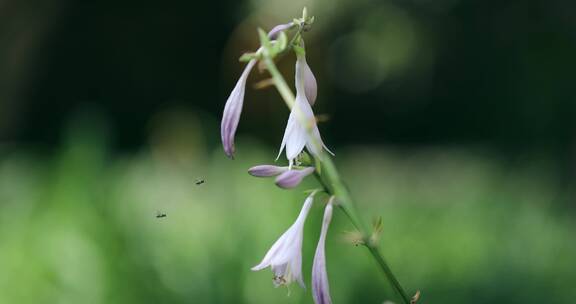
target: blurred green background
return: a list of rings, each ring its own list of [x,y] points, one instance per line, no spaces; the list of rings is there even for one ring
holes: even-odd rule
[[[253,84],[267,76],[256,72],[250,78],[238,135],[236,161],[228,160],[220,148],[219,121],[223,105],[242,68],[238,56],[257,47],[256,27],[268,28],[299,16],[304,5],[317,18],[313,29],[307,35],[308,61],[319,82],[319,97],[314,111],[329,119],[319,126],[367,222],[383,216],[382,250],[400,280],[411,293],[422,290],[422,303],[572,303],[576,297],[576,210],[576,93],[574,87],[576,64],[576,3],[558,0],[498,1],[450,0],[312,0],[176,1],[149,3],[132,1],[8,0],[0,1],[0,303],[311,303],[310,271],[322,215],[321,205],[314,206],[306,223],[303,268],[308,288],[273,288],[271,271],[251,272],[277,237],[293,222],[306,195],[301,191],[316,186],[312,179],[292,192],[275,188],[272,180],[251,178],[245,171],[252,165],[274,162],[288,113],[274,89],[253,90]],[[336,211],[327,241],[328,271],[334,303],[380,303],[398,300],[365,249],[344,242],[345,233],[352,230],[343,213]],[[293,82],[293,57],[288,56],[278,63],[287,80]],[[157,211],[167,214],[166,218],[156,218]]]

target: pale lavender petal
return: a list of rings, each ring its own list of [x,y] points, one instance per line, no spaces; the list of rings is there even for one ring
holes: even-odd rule
[[[303,90],[310,105],[314,105],[317,97],[317,84],[316,79],[313,73],[306,60],[305,55],[297,56],[296,70],[297,76],[300,72],[303,79],[297,79],[296,84],[297,90]],[[302,40],[301,45],[304,49],[304,41]]]
[[[284,149],[286,144],[286,142],[288,135],[294,127],[295,122],[294,119],[291,119],[292,114],[291,116],[290,114],[285,130],[281,145],[279,152],[277,156],[276,160],[278,160]]]
[[[334,153],[330,150],[328,148],[324,143],[322,139],[318,128],[317,125],[313,125],[312,128],[312,136],[316,139],[314,140],[322,145],[320,146],[334,157]],[[306,145],[307,148],[311,153],[315,155],[319,155],[321,151],[319,151],[317,147],[313,145],[311,145],[309,141]]]
[[[292,128],[288,130],[287,134],[285,134],[286,138],[286,154],[287,158],[291,163],[302,151],[306,144],[307,138],[307,132],[303,125],[299,121],[299,119],[296,114],[297,109],[295,108],[300,108],[298,100],[290,114],[289,121],[292,120]]]
[[[291,235],[294,233],[294,229],[289,229],[280,236],[280,237],[272,246],[259,264],[250,269],[254,271],[258,271],[268,267],[272,264],[273,259],[275,259],[280,253],[284,252],[288,244],[285,239],[291,239]]]
[[[307,126],[311,128],[311,134],[307,133],[306,147],[311,153],[317,156],[321,155],[321,149],[323,148],[331,154],[334,154],[327,148],[322,139],[318,128],[316,122],[314,114],[310,104],[312,104],[308,99],[306,88],[306,70],[310,68],[306,63],[304,55],[297,56],[296,69],[296,77],[297,101],[301,100],[298,104],[303,115],[302,115],[310,125]],[[320,146],[313,145],[312,142],[316,142]]]
[[[289,29],[294,25],[293,22],[288,22],[290,23],[282,24],[278,25],[271,29],[268,33],[268,37],[271,39],[276,39],[280,32],[285,31]]]
[[[332,303],[330,295],[328,278],[326,269],[325,246],[325,242],[326,236],[332,215],[332,203],[329,201],[325,209],[320,238],[316,250],[313,263],[312,278],[312,287],[314,302],[317,304],[330,304]]]
[[[306,130],[298,120],[297,114],[298,109],[303,107],[299,106],[305,101],[300,100],[297,98],[293,108],[289,116],[287,124],[283,138],[280,150],[277,159],[286,147],[286,156],[292,166],[292,162],[305,147],[307,137]]]
[[[303,94],[299,93],[297,95],[295,108],[297,105],[302,117],[303,117],[306,125],[299,124],[301,127],[301,131],[305,137],[305,145],[312,154],[318,156],[321,154],[321,150],[324,145],[318,128],[316,122],[313,111],[310,105],[307,101]],[[319,143],[319,146],[312,145],[312,141],[313,142]],[[306,130],[307,127],[311,129],[310,131]],[[287,155],[288,158],[288,152]]]
[[[298,284],[304,289],[306,289],[306,287],[303,279],[302,270],[302,240],[301,238],[299,245],[299,251],[300,253],[299,258],[291,260],[290,269],[292,271],[291,275]]]
[[[271,165],[260,165],[250,168],[248,171],[249,174],[256,177],[268,177],[280,175],[288,170],[288,167],[283,167]]]
[[[300,184],[304,177],[309,175],[314,172],[315,168],[313,167],[309,167],[299,170],[295,169],[286,171],[278,176],[276,179],[276,185],[282,188],[288,189],[293,188]]]
[[[325,146],[323,142],[318,128],[317,125],[312,125],[311,135],[316,143],[320,143],[320,146],[314,145],[309,140],[306,145],[306,146],[309,151],[314,155],[320,155],[321,151],[321,149]]]
[[[234,138],[242,109],[246,83],[249,74],[256,63],[256,60],[251,60],[246,66],[244,70],[226,102],[221,123],[221,135],[224,151],[228,157],[233,158],[235,150],[234,143]]]
[[[316,79],[305,59],[306,58],[303,58],[302,63],[302,68],[304,77],[304,86],[305,94],[307,98],[310,105],[314,105],[317,97],[317,84]]]

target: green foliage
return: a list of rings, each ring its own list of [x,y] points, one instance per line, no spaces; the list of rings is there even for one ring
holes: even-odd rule
[[[103,134],[76,127],[67,144],[51,159],[21,152],[3,157],[0,164],[0,303],[311,303],[310,293],[292,285],[290,292],[272,287],[271,272],[251,272],[250,267],[257,263],[271,244],[294,221],[305,196],[301,191],[287,191],[270,187],[270,180],[250,178],[245,168],[271,159],[270,149],[253,143],[241,143],[243,156],[234,161],[227,160],[218,147],[206,148],[204,136],[193,128],[168,134],[176,136],[137,154],[121,157],[108,155]],[[543,167],[527,167],[510,170],[492,159],[462,152],[445,150],[408,153],[377,149],[340,152],[337,159],[366,218],[382,217],[376,223],[382,249],[392,268],[412,295],[417,289],[422,291],[421,303],[569,303],[576,295],[573,283],[576,279],[573,263],[576,247],[574,216],[551,204],[558,197],[556,189]],[[352,230],[342,213],[336,211],[327,243],[328,270],[334,300],[338,303],[381,303],[396,297],[365,250],[341,241],[343,232]],[[305,281],[309,283],[311,262],[322,219],[322,203],[313,207],[306,225],[304,265]],[[317,187],[310,178],[301,190]],[[157,210],[167,214],[167,218],[155,218]],[[198,177],[207,182],[199,186],[194,183]]]

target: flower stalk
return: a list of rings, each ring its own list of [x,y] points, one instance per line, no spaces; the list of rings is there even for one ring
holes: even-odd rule
[[[365,224],[357,214],[356,208],[350,195],[339,174],[339,173],[332,160],[324,151],[322,157],[317,157],[316,161],[320,163],[321,167],[321,172],[314,175],[323,186],[325,191],[330,195],[334,195],[337,200],[337,204],[346,215],[354,226],[362,234],[363,244],[369,251],[383,272],[405,304],[412,304],[410,299],[393,273],[379,250],[377,245],[370,240],[370,232]],[[277,68],[272,57],[267,54],[267,52],[263,52],[263,61],[272,78],[274,84],[279,93],[286,104],[291,110],[295,103],[294,94]]]
[[[222,120],[221,131],[223,145],[226,155],[233,159],[234,153],[234,137],[242,108],[245,86],[248,75],[257,62],[268,70],[271,76],[270,82],[274,85],[289,109],[290,113],[278,157],[285,149],[288,166],[261,165],[250,168],[248,173],[257,177],[275,177],[276,186],[286,189],[295,188],[307,176],[313,174],[331,198],[326,207],[322,230],[314,260],[312,278],[313,282],[314,300],[316,304],[331,304],[326,267],[325,241],[333,207],[339,207],[349,219],[360,235],[357,242],[367,248],[401,299],[404,304],[413,304],[419,299],[419,292],[411,301],[386,262],[378,247],[377,241],[380,228],[375,228],[373,233],[359,216],[350,194],[329,154],[334,155],[323,143],[312,108],[317,97],[317,86],[316,79],[306,61],[304,43],[302,33],[308,30],[315,17],[309,17],[305,8],[301,18],[275,27],[268,33],[259,28],[261,46],[256,52],[243,54],[240,60],[248,63],[226,103]],[[274,273],[274,282],[275,286],[288,284],[295,281],[304,287],[302,276],[302,249],[303,227],[315,194],[316,190],[308,196],[297,220],[272,246],[260,264],[251,269],[256,271],[270,267]],[[288,52],[293,50],[296,55],[295,81],[296,96],[279,71],[274,61]],[[297,28],[289,40],[286,32]]]

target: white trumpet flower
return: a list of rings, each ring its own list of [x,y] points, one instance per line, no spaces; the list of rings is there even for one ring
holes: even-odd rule
[[[268,267],[274,272],[274,278],[273,282],[276,287],[283,285],[287,285],[294,281],[298,282],[304,289],[305,287],[302,276],[302,247],[304,223],[311,207],[315,191],[306,198],[298,217],[291,227],[285,232],[280,237],[272,246],[266,254],[260,264],[257,265],[252,268],[253,271],[258,271]]]
[[[321,138],[311,106],[306,96],[305,82],[307,65],[305,61],[304,54],[297,54],[295,80],[296,88],[296,98],[288,120],[281,146],[277,159],[278,159],[285,147],[286,150],[286,156],[291,167],[295,158],[300,154],[305,146],[314,156],[320,156],[323,148],[332,154],[325,146]]]

